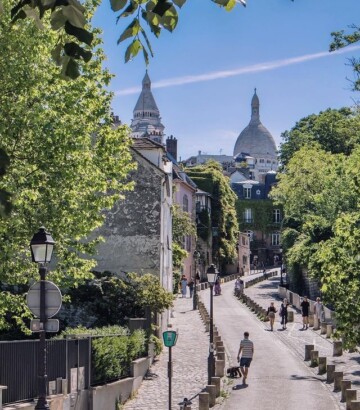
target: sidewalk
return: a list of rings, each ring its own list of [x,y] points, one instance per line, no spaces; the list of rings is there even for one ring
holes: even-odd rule
[[[172,329],[178,331],[178,339],[176,345],[172,350],[173,367],[172,390],[172,407],[174,410],[179,409],[178,403],[182,401],[184,397],[190,398],[201,391],[206,384],[207,378],[207,361],[209,341],[208,333],[205,333],[205,328],[199,314],[198,310],[193,311],[193,300],[189,298],[176,298],[173,311],[173,318],[171,319]],[[148,377],[143,381],[135,397],[124,404],[123,410],[164,410],[168,408],[168,390],[169,382],[167,373],[168,359],[168,349],[164,347],[162,352],[150,369]],[[192,410],[198,410],[198,399],[193,400]]]

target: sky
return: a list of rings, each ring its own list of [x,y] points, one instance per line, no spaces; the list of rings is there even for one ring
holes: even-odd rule
[[[347,29],[349,25],[358,23],[355,17],[360,15],[360,0],[248,0],[246,8],[239,5],[229,13],[209,0],[188,0],[179,12],[179,23],[173,34],[163,30],[158,40],[150,34],[154,55],[147,69],[152,82],[152,91],[160,112],[166,136],[172,135],[178,139],[178,159],[184,159],[199,153],[232,155],[237,137],[250,121],[250,106],[255,87],[260,100],[260,120],[272,134],[278,147],[281,142],[281,133],[292,128],[299,119],[326,109],[353,105],[359,96],[351,90],[351,81],[354,77],[348,59],[360,56],[360,43],[335,54],[328,52],[331,41],[331,32]],[[108,1],[104,1],[96,13],[93,24],[103,30],[103,47],[107,56],[106,67],[115,75],[109,89],[114,92],[113,111],[126,124],[130,124],[146,68],[142,54],[129,63],[123,62],[127,42],[116,45],[117,39],[131,21],[122,18],[116,26],[116,13],[112,12]]]

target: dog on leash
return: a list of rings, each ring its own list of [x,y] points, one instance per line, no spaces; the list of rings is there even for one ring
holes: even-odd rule
[[[232,378],[239,377],[241,377],[241,374],[239,366],[232,366],[234,367],[229,367],[227,370],[227,375]]]

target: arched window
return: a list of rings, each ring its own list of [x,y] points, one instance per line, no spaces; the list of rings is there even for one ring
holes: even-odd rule
[[[188,196],[185,194],[183,197],[183,210],[184,212],[188,212],[189,206]]]

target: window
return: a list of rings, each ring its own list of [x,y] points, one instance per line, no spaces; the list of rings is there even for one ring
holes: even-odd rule
[[[188,212],[189,205],[188,203],[188,199],[187,195],[184,195],[183,198],[183,210],[184,212]]]
[[[267,163],[270,164],[271,164],[271,160],[267,160]]]
[[[259,161],[259,163],[265,163],[265,160],[262,158],[260,158]]]
[[[278,232],[274,232],[273,234],[272,232],[271,238],[271,242],[272,246],[279,246],[280,244],[280,233]]]
[[[245,223],[249,223],[253,222],[252,217],[252,209],[249,208],[244,210],[244,221]]]
[[[244,186],[243,190],[244,198],[246,199],[250,199],[251,197],[251,188],[245,188]]]
[[[273,209],[273,223],[280,223],[280,209]]]

